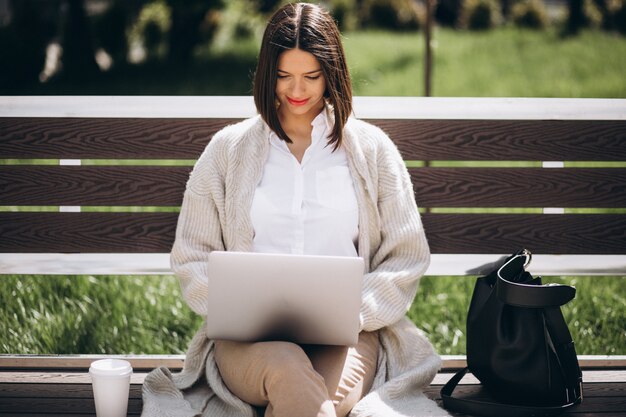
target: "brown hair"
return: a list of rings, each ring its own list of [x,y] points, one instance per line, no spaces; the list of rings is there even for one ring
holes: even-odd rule
[[[352,112],[352,91],[349,73],[338,27],[328,12],[319,6],[305,3],[292,3],[282,7],[274,13],[265,29],[254,79],[254,99],[256,107],[262,118],[279,137],[287,142],[291,143],[291,139],[287,136],[279,122],[276,105],[276,86],[278,58],[285,50],[298,49],[311,53],[320,63],[326,82],[324,97],[327,103],[331,105],[334,113],[334,125],[329,141],[336,149],[341,145],[343,128]]]

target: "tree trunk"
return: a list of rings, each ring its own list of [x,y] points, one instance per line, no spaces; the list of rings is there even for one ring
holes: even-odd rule
[[[568,11],[568,15],[566,27],[566,33],[569,35],[574,35],[578,34],[579,30],[584,26],[585,22],[585,18],[583,10],[583,0],[567,0]]]
[[[66,18],[63,33],[63,40],[62,44],[63,50],[62,60],[63,64],[63,74],[68,77],[75,78],[87,78],[99,72],[99,68],[96,63],[88,19],[85,10],[83,0],[67,0]]]

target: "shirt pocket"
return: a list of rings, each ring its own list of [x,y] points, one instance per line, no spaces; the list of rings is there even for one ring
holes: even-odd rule
[[[321,206],[339,211],[352,211],[357,209],[356,195],[351,174],[347,166],[334,166],[316,172],[316,185],[318,201]]]

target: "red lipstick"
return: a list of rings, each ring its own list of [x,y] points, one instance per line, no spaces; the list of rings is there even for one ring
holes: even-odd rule
[[[287,97],[288,102],[293,105],[296,106],[301,106],[305,104],[309,101],[309,99],[297,100]]]

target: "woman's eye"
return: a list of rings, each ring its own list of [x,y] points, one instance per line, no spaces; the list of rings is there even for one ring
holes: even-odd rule
[[[320,78],[320,76],[318,75],[316,76],[307,76],[306,78],[310,80],[316,80]]]
[[[278,75],[277,78],[279,79],[283,79],[288,77],[285,75]]]

